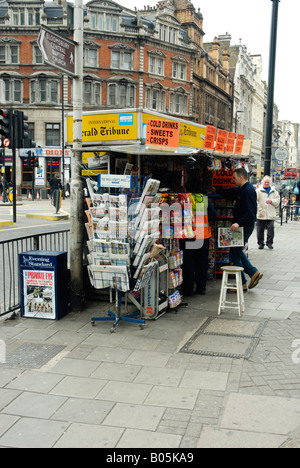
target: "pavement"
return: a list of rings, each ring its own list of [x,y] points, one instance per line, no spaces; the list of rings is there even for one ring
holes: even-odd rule
[[[246,311],[242,318],[238,318],[237,311],[230,310],[217,318],[220,281],[209,281],[207,295],[188,298],[188,307],[167,313],[157,321],[148,321],[144,330],[133,324],[121,322],[115,333],[110,334],[111,322],[101,322],[92,327],[90,321],[92,316],[106,316],[111,305],[104,301],[87,302],[85,310],[79,314],[71,313],[59,321],[19,318],[0,321],[0,360],[4,361],[0,366],[0,447],[44,447],[62,448],[83,447],[126,448],[166,448],[179,449],[206,448],[300,448],[300,241],[300,222],[291,222],[282,226],[277,223],[274,250],[258,250],[254,234],[251,239],[249,255],[252,262],[265,275],[258,286],[245,295]]]

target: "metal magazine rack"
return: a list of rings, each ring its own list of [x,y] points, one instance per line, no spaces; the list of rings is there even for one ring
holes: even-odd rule
[[[144,328],[146,311],[142,301],[138,301],[135,295],[143,296],[143,292],[155,278],[159,267],[158,261],[154,259],[160,249],[154,245],[159,236],[159,218],[157,214],[157,220],[146,204],[155,201],[160,182],[149,178],[145,184],[144,190],[139,198],[130,197],[130,193],[121,193],[124,187],[120,187],[119,195],[114,187],[114,194],[108,193],[94,193],[93,187],[87,183],[91,201],[89,209],[86,213],[89,221],[86,226],[89,239],[87,244],[89,249],[88,259],[89,261],[88,270],[91,283],[96,289],[109,289],[115,292],[115,312],[108,310],[108,317],[92,317],[91,322],[94,326],[96,322],[109,321],[114,322],[111,332],[115,331],[120,321],[135,323]],[[138,309],[132,313],[128,313],[128,298]],[[125,314],[122,310],[123,293],[125,297]],[[157,287],[153,293],[158,294]]]

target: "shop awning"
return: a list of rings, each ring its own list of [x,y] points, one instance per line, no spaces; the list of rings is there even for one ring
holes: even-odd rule
[[[145,145],[137,143],[130,145],[119,145],[83,147],[81,150],[83,152],[113,152],[122,154],[126,154],[146,156],[194,156],[198,155],[201,156],[210,156],[216,158],[222,158],[247,159],[247,160],[251,158],[251,156],[236,155],[231,155],[213,152],[199,148],[179,146],[177,150],[173,151],[165,151],[149,148]]]

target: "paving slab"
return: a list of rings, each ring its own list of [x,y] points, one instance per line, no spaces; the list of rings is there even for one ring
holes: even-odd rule
[[[69,423],[63,422],[32,418],[22,418],[14,424],[0,439],[0,446],[16,448],[52,448],[69,426]]]
[[[300,400],[287,398],[273,397],[257,395],[235,394],[230,394],[228,400],[221,423],[221,428],[270,434],[287,435],[299,426],[300,416]]]
[[[253,449],[256,448],[277,448],[285,442],[285,437],[271,434],[263,434],[255,432],[222,429],[218,429],[207,426],[202,429],[201,436],[197,445],[197,448],[249,448]]]

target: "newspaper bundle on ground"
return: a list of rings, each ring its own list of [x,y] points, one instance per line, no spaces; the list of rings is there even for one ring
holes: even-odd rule
[[[237,232],[232,232],[230,227],[226,228],[219,228],[218,231],[218,246],[219,248],[240,247],[244,247],[244,231],[243,227],[240,227]]]

